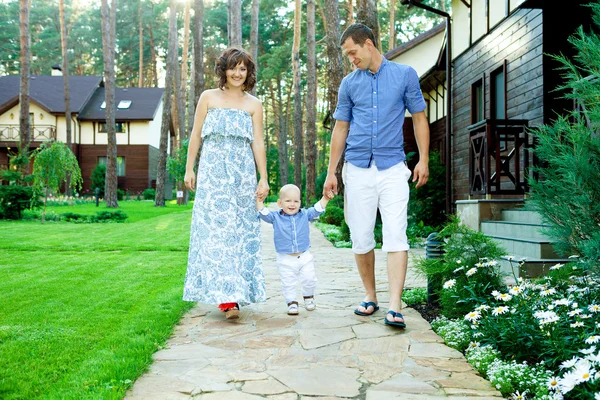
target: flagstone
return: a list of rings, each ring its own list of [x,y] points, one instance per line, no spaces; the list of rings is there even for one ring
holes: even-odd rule
[[[150,366],[149,373],[166,376],[178,377],[192,370],[205,367],[210,365],[210,360],[203,358],[198,358],[195,359],[168,361],[164,360],[155,362]]]
[[[292,345],[298,339],[294,336],[263,336],[253,339],[247,340],[244,344],[244,348],[249,349],[260,349],[275,348],[288,347]]]
[[[271,378],[262,380],[246,382],[241,389],[245,392],[262,395],[279,394],[287,392],[290,392],[290,389],[276,380]]]
[[[389,379],[388,379],[381,383],[373,386],[367,390],[367,394],[370,390],[377,391],[382,391],[420,394],[435,394],[440,393],[440,390],[432,384],[425,382],[410,375],[404,372],[396,375]]]
[[[437,380],[437,383],[445,389],[449,388],[453,388],[470,389],[481,391],[494,390],[490,382],[486,380],[480,376],[473,373],[454,373],[447,379]]]
[[[168,398],[176,400],[183,399],[189,399],[191,394],[196,387],[193,383],[177,378],[158,375],[150,375],[146,374],[139,378],[133,388],[128,394],[133,398],[147,399],[151,396],[157,396],[154,398]]]
[[[353,326],[352,328],[355,334],[358,339],[373,338],[387,336],[395,335],[398,333],[394,330],[386,329],[386,325],[382,324],[364,323],[362,324]]]
[[[312,367],[304,369],[300,368],[283,368],[267,372],[273,376],[273,377],[299,394],[304,395],[310,395],[356,397],[359,393],[360,384],[357,380],[359,374],[357,370],[348,368],[334,367],[310,366]]]
[[[421,357],[434,358],[464,358],[463,354],[456,350],[452,348],[448,347],[441,343],[413,343],[410,347],[409,353],[409,357],[413,357],[417,358]]]
[[[313,349],[326,346],[355,338],[354,333],[351,328],[345,327],[346,328],[328,329],[322,329],[300,330],[300,343],[304,349]]]
[[[451,372],[471,372],[475,369],[464,359],[439,359],[415,358],[414,361],[416,364],[424,366],[432,366],[438,369]]]
[[[353,354],[391,353],[406,352],[410,345],[410,341],[408,337],[401,335],[395,335],[393,336],[369,339],[356,339],[342,343],[340,347],[340,351]]]
[[[208,358],[216,356],[222,356],[230,351],[213,347],[198,343],[187,344],[174,346],[159,351],[154,354],[154,361],[184,360]]]
[[[256,322],[256,329],[264,329],[285,328],[290,327],[296,325],[297,321],[292,318],[279,318],[276,317],[272,318],[266,319]]]
[[[233,385],[228,384],[233,380],[231,375],[225,371],[214,367],[205,367],[207,368],[193,370],[181,376],[180,379],[194,384],[195,388],[192,394],[206,392],[229,391],[233,389]]]
[[[231,391],[226,393],[222,393],[224,392],[218,393],[212,393],[202,394],[198,396],[194,396],[194,400],[260,400],[264,399],[264,397],[238,391]]]

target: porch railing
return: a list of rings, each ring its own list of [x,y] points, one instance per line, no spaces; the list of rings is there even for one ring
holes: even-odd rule
[[[496,120],[488,119],[469,126],[469,183],[471,195],[487,195],[522,194],[528,191],[527,176],[534,160],[531,150],[533,146],[533,137],[527,133],[528,120]]]
[[[31,142],[42,142],[50,140],[56,140],[56,127],[52,125],[40,125],[36,124],[36,125],[31,126]],[[11,142],[19,142],[21,137],[20,132],[19,125],[0,125],[0,142],[6,141]]]

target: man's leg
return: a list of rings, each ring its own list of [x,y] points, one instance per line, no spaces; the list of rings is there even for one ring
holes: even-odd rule
[[[379,200],[379,208],[382,218],[383,243],[382,250],[388,253],[387,265],[390,300],[389,309],[396,312],[401,311],[401,299],[407,270],[409,246],[406,233],[407,223],[407,206],[409,198],[409,191],[408,180],[410,176],[410,171],[403,162],[389,169],[381,172],[378,177]],[[390,314],[385,314],[388,321],[404,322],[401,317],[394,317]]]
[[[401,299],[405,282],[408,260],[408,251],[400,251],[398,252],[389,252],[387,256],[387,266],[389,286],[390,302],[389,309],[398,312],[401,310]],[[393,318],[389,313],[385,317],[390,321],[404,322],[403,318],[397,317]]]
[[[378,305],[376,292],[375,275],[374,267],[375,263],[374,249],[365,254],[355,254],[355,259],[363,285],[364,286],[366,295],[364,301],[367,302],[373,302]],[[373,306],[366,307],[358,306],[358,311],[369,314],[375,311]]]

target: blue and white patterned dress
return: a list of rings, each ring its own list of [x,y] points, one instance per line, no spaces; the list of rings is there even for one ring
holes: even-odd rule
[[[227,108],[210,108],[207,113],[202,130],[203,144],[198,170],[197,183],[192,220],[187,272],[184,285],[183,300],[211,304],[217,304],[234,302],[245,305],[266,300],[265,285],[261,257],[260,224],[256,213],[255,192],[257,183],[254,158],[250,145],[253,139],[252,115],[243,110]]]

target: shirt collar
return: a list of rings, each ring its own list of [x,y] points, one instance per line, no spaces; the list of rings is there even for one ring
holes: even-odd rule
[[[385,58],[386,57],[382,57],[382,62],[377,72],[375,73],[374,73],[368,69],[365,70],[365,73],[369,76],[377,76],[385,67],[390,61]]]

